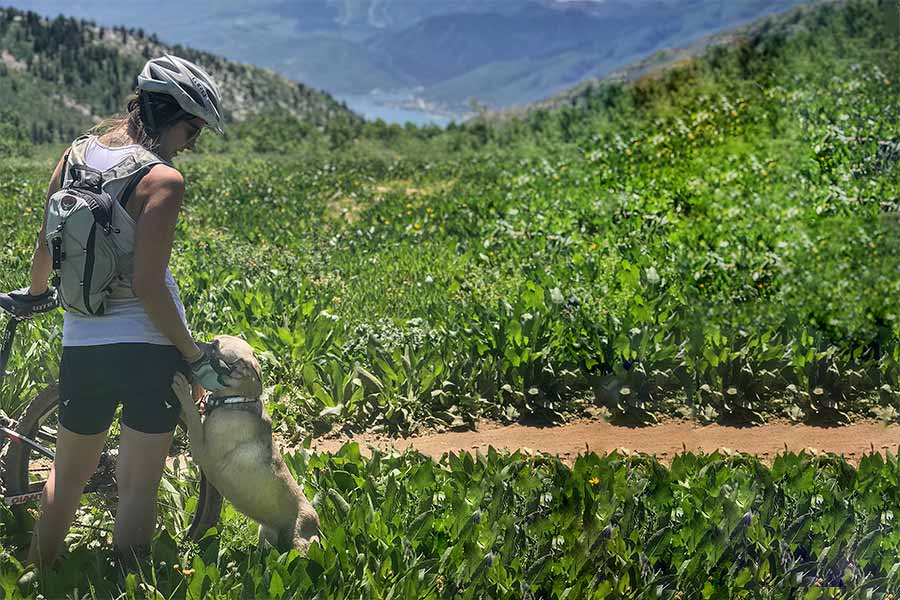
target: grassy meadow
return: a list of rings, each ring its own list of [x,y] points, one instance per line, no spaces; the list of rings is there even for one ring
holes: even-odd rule
[[[172,264],[194,333],[201,339],[221,333],[242,334],[258,351],[265,376],[267,405],[280,438],[298,445],[287,461],[322,515],[324,539],[306,556],[260,552],[250,522],[227,509],[220,529],[196,545],[182,543],[169,521],[155,543],[152,566],[126,576],[116,569],[102,534],[80,537],[54,575],[17,583],[23,572],[9,551],[0,558],[0,585],[7,596],[83,597],[516,598],[884,598],[900,589],[893,517],[897,503],[897,457],[867,456],[856,470],[837,457],[785,454],[770,468],[741,454],[685,455],[668,468],[643,455],[583,455],[571,469],[555,458],[517,453],[429,458],[413,453],[363,458],[352,444],[333,457],[309,452],[301,441],[337,429],[403,434],[473,426],[478,419],[556,423],[600,409],[612,419],[645,424],[678,417],[705,422],[756,423],[777,417],[821,424],[900,416],[900,230],[900,68],[893,2],[856,0],[823,6],[634,84],[604,86],[561,108],[501,123],[482,120],[440,132],[367,124],[354,133],[311,129],[270,118],[238,127],[228,140],[204,140],[198,152],[177,163],[188,183]],[[45,147],[24,158],[0,162],[0,288],[23,286],[56,148]],[[51,315],[22,326],[0,399],[12,416],[57,375],[62,314]],[[189,503],[173,485],[160,491],[172,503]],[[269,122],[280,151],[267,146],[261,122]],[[0,539],[20,535],[9,518]]]

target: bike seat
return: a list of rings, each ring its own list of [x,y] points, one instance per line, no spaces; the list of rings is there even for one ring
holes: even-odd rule
[[[17,298],[5,293],[0,293],[0,309],[8,313],[17,318],[26,318],[38,313],[50,311],[57,306],[57,302],[55,294],[50,298],[45,298],[37,302]]]

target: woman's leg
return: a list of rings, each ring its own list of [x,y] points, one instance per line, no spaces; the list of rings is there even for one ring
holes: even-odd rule
[[[140,554],[143,548],[149,545],[155,531],[157,511],[157,491],[173,436],[173,432],[161,433],[143,433],[129,427],[123,423],[121,427],[121,436],[116,473],[119,497],[114,536],[114,542],[121,553],[127,557]]]
[[[71,431],[59,425],[55,459],[41,497],[41,513],[34,530],[27,562],[42,565],[50,564],[57,556],[76,512],[85,485],[90,477],[96,470],[106,437],[106,431],[92,435],[82,435]]]

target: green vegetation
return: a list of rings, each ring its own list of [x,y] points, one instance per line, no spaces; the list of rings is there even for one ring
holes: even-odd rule
[[[93,536],[75,542],[66,560],[54,572],[19,583],[21,569],[8,555],[0,563],[0,585],[8,598],[40,594],[47,598],[374,598],[609,599],[764,598],[774,600],[833,598],[885,598],[900,585],[897,557],[898,534],[892,523],[900,508],[895,486],[899,463],[895,454],[865,456],[856,470],[837,456],[784,453],[767,469],[757,458],[726,452],[680,455],[667,469],[650,456],[623,451],[579,457],[570,469],[555,458],[503,453],[445,455],[439,463],[416,453],[362,457],[356,444],[348,444],[333,456],[301,451],[287,457],[288,466],[305,484],[305,491],[317,508],[326,537],[306,555],[260,551],[247,533],[251,524],[229,509],[225,514],[221,535],[210,535],[194,546],[177,546],[168,528],[155,539],[151,560],[127,577],[115,564],[110,547]],[[162,500],[178,503],[177,490],[164,488]],[[98,526],[110,526],[109,517],[98,513]]]
[[[599,404],[617,418],[652,420],[670,416],[745,422],[776,416],[829,421],[874,415],[896,420],[900,389],[900,343],[897,215],[900,210],[899,29],[894,1],[854,0],[805,12],[656,77],[588,92],[572,106],[498,124],[482,120],[445,131],[372,125],[312,127],[276,111],[238,125],[228,141],[204,136],[199,152],[181,163],[189,190],[172,266],[198,337],[240,332],[258,350],[266,377],[268,406],[280,435],[293,442],[336,426],[404,433],[434,427],[467,427],[477,418],[560,420]],[[77,548],[45,593],[105,596],[121,594],[171,596],[434,597],[625,598],[629,597],[880,598],[898,587],[893,519],[897,459],[868,456],[857,471],[837,458],[782,456],[769,471],[745,456],[682,457],[667,471],[648,458],[582,456],[572,471],[549,457],[444,458],[440,466],[420,456],[360,458],[352,446],[335,458],[295,455],[291,464],[317,499],[327,538],[306,558],[260,554],[248,546],[248,524],[231,515],[222,534],[197,548],[175,548],[162,536],[155,555],[167,574],[117,580],[101,551]],[[1,288],[23,285],[54,149],[0,165]],[[61,314],[23,327],[2,395],[10,415],[56,375]],[[21,571],[10,558],[2,584],[10,595]],[[191,566],[193,576],[171,571],[172,562]]]
[[[428,426],[468,424],[478,417],[560,419],[598,402],[618,415],[646,420],[666,415],[747,421],[774,415],[831,420],[893,411],[900,386],[896,218],[898,171],[897,79],[889,75],[898,40],[869,25],[884,14],[876,3],[852,3],[841,11],[827,5],[791,27],[799,32],[788,38],[778,29],[628,88],[613,87],[577,106],[493,127],[481,122],[444,132],[367,124],[355,138],[339,127],[320,131],[289,118],[248,121],[229,142],[205,136],[201,154],[184,163],[189,195],[174,264],[196,333],[242,332],[263,355],[273,398],[293,438],[339,423],[400,433]],[[0,216],[9,240],[0,255],[0,283],[11,288],[23,282],[49,164],[27,160],[5,168]],[[54,359],[38,364],[22,355],[16,368],[18,403],[54,374]],[[60,315],[43,321],[22,343],[45,347],[59,330]],[[263,125],[271,126],[271,144],[294,150],[318,140],[322,145],[301,159],[291,152],[248,153],[267,149]]]

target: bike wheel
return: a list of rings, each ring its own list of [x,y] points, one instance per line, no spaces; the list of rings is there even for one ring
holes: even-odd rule
[[[187,460],[185,452],[188,447],[186,425],[179,420],[160,492],[159,516],[169,531],[178,539],[199,540],[207,530],[218,522],[223,498],[197,467]],[[46,480],[52,462],[26,443],[8,439],[0,467],[5,487],[5,497],[40,492]],[[29,404],[14,429],[17,433],[33,440],[55,452],[58,423],[58,387],[52,384],[39,393]],[[118,424],[114,423],[102,453],[98,468],[85,487],[85,492],[100,498],[91,502],[95,509],[99,506],[109,509],[111,514],[117,499],[115,476],[115,465],[118,452],[118,438],[113,430]]]

